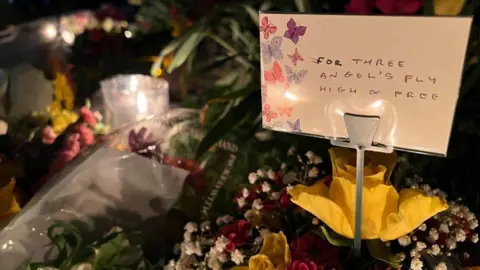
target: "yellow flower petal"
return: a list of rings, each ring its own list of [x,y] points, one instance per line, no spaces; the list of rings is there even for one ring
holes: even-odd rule
[[[277,233],[272,233],[265,237],[262,248],[259,253],[267,256],[270,261],[276,266],[283,265],[288,265],[290,262],[290,252],[288,243],[286,237],[282,232]]]
[[[275,267],[268,257],[268,256],[262,254],[258,254],[250,258],[249,263],[249,269],[252,270],[273,270],[277,269]]]
[[[16,183],[14,178],[11,178],[10,182],[5,186],[1,187],[0,188],[0,220],[3,220],[17,213],[21,210],[19,205],[16,199],[14,192],[15,185]]]
[[[395,239],[412,231],[422,223],[436,214],[445,210],[448,208],[448,204],[438,197],[425,196],[423,191],[415,189],[404,189],[400,191],[399,208],[398,213],[393,213],[388,216],[386,222],[385,230],[380,233],[380,239],[383,241],[387,241]]]
[[[329,191],[323,182],[320,181],[309,187],[302,185],[297,185],[288,192],[292,196],[291,201],[314,215],[321,220],[336,232],[341,235],[352,238],[353,234],[353,230],[347,217],[341,208],[329,198]]]
[[[434,11],[435,15],[446,16],[454,16],[459,15],[462,10],[464,6],[466,1],[464,0],[434,0],[433,3]]]

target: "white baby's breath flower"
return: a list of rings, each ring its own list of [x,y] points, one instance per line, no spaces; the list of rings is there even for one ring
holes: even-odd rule
[[[185,231],[184,234],[184,241],[188,241],[187,242],[191,241],[191,235],[192,233],[188,231]]]
[[[224,215],[223,217],[222,215],[222,222],[225,224],[231,223],[234,219],[232,216],[228,215]]]
[[[431,228],[429,232],[429,236],[427,238],[428,241],[432,243],[434,243],[438,240],[439,236],[439,233],[437,229],[435,228]]]
[[[402,252],[400,253],[395,254],[395,258],[397,262],[402,262],[404,261],[406,257],[405,253]]]
[[[264,182],[262,185],[262,192],[266,193],[270,192],[271,188],[270,184],[268,182]]]
[[[420,255],[416,249],[412,249],[410,252],[410,257],[412,258],[419,257]]]
[[[470,237],[471,242],[473,243],[477,243],[479,241],[479,237],[478,234],[474,233],[476,234],[472,234]]]
[[[437,266],[435,266],[434,270],[448,270],[447,266],[444,262],[440,262]]]
[[[458,242],[464,242],[466,239],[466,234],[464,230],[462,229],[458,229],[456,230],[455,231],[455,240]]]
[[[253,184],[257,181],[258,177],[256,173],[254,172],[253,172],[249,174],[248,179],[251,184]]]
[[[263,178],[265,177],[265,171],[261,169],[258,169],[256,173],[258,177]]]
[[[199,231],[198,230],[198,225],[194,222],[188,222],[185,226],[184,228],[186,231],[191,233]]]
[[[426,231],[427,227],[428,226],[424,223],[422,223],[417,229],[421,231]]]
[[[476,219],[476,217],[474,213],[470,211],[469,211],[465,213],[465,217],[467,220],[468,221],[475,219]]]
[[[289,148],[287,154],[288,156],[292,156],[296,154],[296,148],[292,146],[292,147]]]
[[[216,241],[215,240],[214,253],[217,254],[222,253],[225,249],[229,242],[229,239],[222,235],[223,236],[218,237]]]
[[[443,233],[449,233],[449,226],[445,223],[441,223],[439,227],[439,231]]]
[[[421,189],[426,192],[430,192],[431,190],[431,189],[430,185],[426,184],[424,184],[420,186]]]
[[[466,252],[464,252],[463,255],[464,259],[467,260],[470,258],[470,254]]]
[[[246,203],[245,198],[241,197],[240,197],[238,198],[237,199],[237,204],[239,208],[243,208],[244,207]]]
[[[424,242],[418,241],[416,244],[416,249],[419,253],[420,252],[426,248],[427,246]]]
[[[410,268],[412,270],[422,270],[423,268],[423,264],[422,260],[418,257],[414,257],[411,261]]]
[[[314,167],[310,169],[308,173],[308,177],[313,178],[317,177],[319,173],[319,170],[315,167]]]
[[[321,163],[323,163],[323,161],[322,157],[316,155],[312,160],[313,164],[317,165]]]
[[[447,249],[452,250],[456,248],[456,240],[454,238],[450,237],[446,240],[445,244],[447,248]]]
[[[280,169],[281,168],[283,170],[287,168],[287,164],[285,163],[281,163]]]
[[[398,239],[399,244],[402,246],[407,246],[411,244],[411,240],[409,236],[408,235],[404,235],[399,238]]]
[[[242,196],[245,198],[247,198],[250,194],[249,190],[247,188],[243,188],[242,192]]]
[[[314,217],[312,220],[312,224],[315,225],[319,225],[319,219]]]
[[[195,254],[196,255],[201,256],[202,254],[199,242],[186,242],[185,245],[185,252],[187,255],[191,255]]]
[[[437,244],[433,244],[435,245],[432,245],[430,251],[431,249],[431,253],[434,257],[435,256],[439,255],[441,251],[439,246]]]
[[[245,257],[242,253],[242,252],[237,249],[235,249],[231,254],[231,260],[237,265],[239,265],[243,263],[244,261],[244,257]]]
[[[259,199],[257,199],[253,201],[252,205],[253,209],[257,210],[261,210],[263,207],[262,201]]]
[[[475,218],[474,218],[469,221],[468,222],[468,228],[472,230],[475,230],[477,228],[479,224],[478,225],[478,220]]]
[[[271,169],[270,168],[267,172],[267,177],[272,180],[275,180],[275,176],[276,176],[275,172]]]
[[[272,192],[270,195],[271,199],[276,200],[277,200],[281,197],[281,193],[279,192]]]
[[[221,252],[223,253],[218,254],[217,258],[221,263],[225,263],[227,260],[227,254],[225,252]]]

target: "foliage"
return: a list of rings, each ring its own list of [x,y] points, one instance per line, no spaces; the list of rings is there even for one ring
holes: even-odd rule
[[[97,241],[90,243],[85,240],[79,229],[72,224],[66,223],[57,223],[49,227],[47,235],[50,241],[50,250],[45,253],[45,262],[30,263],[27,269],[30,270],[53,269],[61,270],[86,268],[94,270],[107,269],[121,269],[144,270],[162,269],[157,266],[153,266],[144,258],[138,233],[127,233],[117,226]]]

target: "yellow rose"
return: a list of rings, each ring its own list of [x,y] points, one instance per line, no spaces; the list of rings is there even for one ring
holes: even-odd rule
[[[446,16],[454,16],[459,15],[462,10],[464,6],[466,1],[464,0],[434,0],[433,3],[434,11],[435,15]]]
[[[14,192],[15,185],[16,183],[14,178],[11,178],[10,182],[6,185],[2,187],[0,187],[0,221],[1,221],[8,218],[17,213],[21,210],[16,198]]]
[[[78,114],[75,114],[77,113],[71,111],[63,110],[60,114],[53,117],[52,118],[52,126],[56,134],[60,134],[70,125],[74,123],[78,120]]]
[[[448,205],[438,197],[426,196],[423,191],[416,189],[403,189],[398,193],[391,184],[389,179],[396,162],[396,154],[369,153],[366,158],[366,165],[364,169],[363,204],[362,226],[361,235],[363,239],[375,239],[379,238],[383,241],[393,240],[412,231],[426,220],[438,213],[447,209]],[[355,193],[356,175],[355,160],[355,153],[346,148],[330,148],[330,153],[333,169],[333,180],[328,188],[321,180],[309,187],[302,185],[295,186],[289,193],[292,197],[292,202],[307,210],[321,220],[337,233],[348,238],[353,238],[355,205]]]
[[[231,270],[285,270],[290,262],[290,251],[288,243],[286,237],[282,232],[277,233],[272,233],[265,237],[264,239],[262,248],[258,254],[250,258],[248,267],[235,267]]]

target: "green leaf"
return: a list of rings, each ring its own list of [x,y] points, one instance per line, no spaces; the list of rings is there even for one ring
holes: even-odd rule
[[[192,71],[190,75],[192,76],[196,76],[201,74],[204,72],[210,72],[210,71],[223,66],[225,64],[232,60],[237,56],[235,55],[230,56],[226,55],[222,55],[224,56],[218,56],[216,57],[211,61],[205,64],[200,65]]]
[[[326,240],[331,244],[335,246],[341,247],[345,247],[353,245],[353,241],[335,233],[335,232],[325,226],[320,226],[321,231]]]
[[[249,5],[245,5],[244,7],[246,11],[254,23],[258,26],[259,26],[259,16],[258,11],[253,8]]]
[[[114,238],[107,242],[96,247],[94,262],[93,263],[94,269],[101,269],[107,265],[110,261],[114,259],[119,252],[123,241],[125,240],[125,233],[118,233]]]
[[[233,108],[222,118],[216,123],[203,139],[200,143],[196,153],[196,159],[198,159],[212,146],[218,141],[224,137],[227,133],[233,129],[235,125],[239,122],[254,109],[260,109],[260,105],[258,104],[260,100],[259,91],[252,91],[249,95],[242,100],[237,106]]]
[[[310,0],[295,0],[295,4],[298,11],[301,12],[311,12]]]
[[[402,266],[395,258],[389,247],[386,246],[386,243],[378,239],[374,240],[366,240],[366,243],[370,253],[372,257],[373,257],[378,260],[382,261],[388,264],[393,268],[397,268]]]
[[[173,60],[170,66],[168,67],[167,72],[171,73],[174,70],[179,67],[184,63],[194,50],[205,37],[205,33],[204,32],[199,30],[198,32],[194,32],[190,34],[179,48],[177,52],[175,54],[173,58]]]

